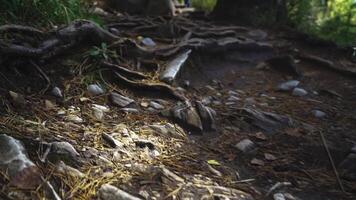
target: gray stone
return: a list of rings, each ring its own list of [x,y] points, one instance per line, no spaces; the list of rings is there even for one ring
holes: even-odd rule
[[[276,193],[273,195],[273,199],[276,200],[286,200],[285,196],[283,195],[285,194],[280,193]]]
[[[27,153],[24,147],[21,143],[21,142],[11,137],[1,133],[0,138],[0,164],[3,165],[7,166],[8,174],[11,177],[13,177],[22,169],[33,166],[35,166],[35,164],[27,157]]]
[[[129,113],[139,113],[139,110],[134,108],[123,108],[119,110],[121,110],[121,111]]]
[[[24,147],[21,142],[11,137],[1,133],[0,138],[0,168],[2,172],[7,175],[10,179],[10,184],[19,188],[36,188],[42,183],[41,178],[40,171],[36,165],[28,158],[27,153]]]
[[[61,161],[57,164],[56,169],[56,171],[59,173],[66,175],[67,175],[78,178],[83,178],[86,176],[83,173],[76,169],[72,167],[67,165],[62,161]]]
[[[216,111],[211,108],[204,105],[201,102],[197,101],[196,100],[196,105],[201,121],[203,125],[203,129],[206,130],[216,130]]]
[[[142,44],[149,47],[153,47],[157,45],[156,44],[151,38],[147,37],[146,37],[142,39],[141,42]]]
[[[116,187],[109,184],[106,184],[102,185],[98,192],[99,198],[102,200],[141,200],[141,199],[130,194]]]
[[[76,150],[70,143],[66,142],[52,142],[51,145],[51,151],[54,152],[62,154],[69,154],[73,156],[73,157],[81,155],[76,151]]]
[[[294,88],[292,94],[294,96],[299,96],[300,97],[305,96],[309,93],[307,91],[301,88]]]
[[[54,87],[51,92],[52,95],[59,98],[63,98],[63,95],[61,89],[58,87]]]
[[[255,148],[255,144],[250,140],[249,139],[246,139],[242,140],[234,146],[237,148],[237,149],[245,153],[246,153],[254,149]]]
[[[178,104],[170,110],[170,112],[173,118],[174,118],[184,126],[196,131],[200,131],[200,133],[203,129],[202,123],[199,115],[195,108],[189,103],[188,104],[184,103],[185,104]]]
[[[283,91],[289,91],[293,89],[299,85],[300,81],[295,80],[291,80],[280,84],[277,88],[278,90]]]
[[[185,134],[183,129],[177,125],[169,124],[171,123],[167,123],[163,125],[159,124],[157,124],[149,125],[149,127],[160,134],[164,136],[174,137],[178,138],[185,137]]]
[[[87,89],[89,93],[89,94],[94,96],[104,94],[104,90],[98,85],[96,84],[92,84],[88,86]]]
[[[157,110],[163,110],[165,107],[162,105],[154,101],[151,101],[149,105],[151,105],[149,106]]]
[[[104,134],[103,132],[102,137],[110,146],[110,147],[114,148],[118,147],[123,146],[123,144],[110,135],[105,133]]]
[[[322,111],[318,110],[313,110],[312,112],[315,117],[318,118],[322,118],[326,116],[326,113]]]
[[[134,102],[134,100],[127,97],[114,92],[113,91],[110,95],[111,102],[115,105],[121,107],[125,107]]]

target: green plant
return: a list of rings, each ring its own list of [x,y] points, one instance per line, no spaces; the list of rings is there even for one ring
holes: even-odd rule
[[[197,9],[200,10],[208,11],[212,11],[214,8],[216,4],[217,0],[192,0],[192,6]]]
[[[117,56],[116,52],[108,49],[108,47],[106,43],[101,43],[100,47],[94,46],[86,55],[86,56],[90,56],[91,58],[98,59],[103,59],[107,60],[111,57],[116,58]]]
[[[68,23],[73,20],[79,18],[94,19],[95,21],[95,16],[91,15],[88,11],[86,6],[87,1],[83,0],[7,0],[1,2],[0,7],[0,23],[35,23],[41,25],[45,25],[57,23],[61,24]]]

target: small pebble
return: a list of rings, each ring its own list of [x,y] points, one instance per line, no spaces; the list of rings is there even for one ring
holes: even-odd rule
[[[63,98],[63,95],[61,89],[58,87],[54,87],[51,92],[52,95],[59,98]]]
[[[247,152],[252,150],[255,146],[255,145],[252,141],[248,139],[245,139],[239,142],[239,143],[235,145],[236,148],[243,152]]]
[[[283,91],[289,91],[293,89],[299,85],[300,81],[295,80],[291,80],[280,84],[277,88],[278,90]]]
[[[104,94],[104,90],[99,86],[96,84],[92,84],[88,86],[87,89],[90,95],[94,95],[92,96]]]
[[[322,118],[326,116],[326,113],[322,111],[318,110],[313,110],[312,112],[315,117],[318,118]]]
[[[301,88],[294,88],[292,95],[295,96],[299,96],[299,97],[307,95],[309,93],[307,91]]]

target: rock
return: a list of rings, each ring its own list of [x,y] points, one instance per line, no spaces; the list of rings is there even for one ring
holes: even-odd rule
[[[102,137],[110,146],[110,147],[114,148],[123,146],[123,144],[111,136],[111,135],[104,133],[103,132]]]
[[[306,95],[309,93],[307,91],[301,88],[294,88],[293,92],[292,93],[293,96],[297,96],[301,97]]]
[[[160,76],[160,80],[167,83],[172,83],[175,79],[178,73],[181,69],[184,64],[188,58],[190,53],[191,53],[191,50],[186,50],[186,51],[181,54],[180,54],[166,65],[166,69],[162,72]]]
[[[88,86],[87,89],[90,95],[95,96],[104,94],[104,90],[98,85],[96,84],[92,84]]]
[[[48,156],[51,162],[56,163],[62,160],[63,161],[67,163],[68,162],[72,164],[77,164],[78,162],[78,158],[80,155],[76,150],[70,143],[66,142],[54,142],[50,143],[50,152]]]
[[[324,118],[326,115],[326,113],[319,110],[313,110],[312,113],[316,118]]]
[[[98,195],[101,200],[141,200],[141,199],[130,194],[116,187],[109,184],[106,184],[102,185],[98,192]]]
[[[124,108],[120,109],[120,110],[127,113],[137,113],[135,114],[139,113],[139,110],[134,108]]]
[[[203,127],[204,130],[216,130],[216,115],[217,115],[215,111],[211,108],[204,105],[201,102],[197,101],[196,100],[196,105]]]
[[[9,94],[12,100],[12,101],[15,105],[22,106],[26,104],[26,101],[23,95],[17,93],[12,91],[9,91]]]
[[[141,42],[144,46],[151,47],[157,46],[156,45],[156,44],[151,38],[147,37],[146,37],[142,39]]]
[[[258,110],[251,108],[243,108],[241,109],[241,114],[239,114],[246,122],[252,125],[261,129],[266,133],[270,133],[271,134],[276,132],[283,128],[287,127],[291,127],[295,124],[293,120],[287,116],[277,114],[269,112],[266,112]]]
[[[177,105],[170,110],[171,116],[180,123],[181,123],[183,127],[186,127],[194,131],[199,131],[200,133],[203,129],[202,123],[200,117],[198,113],[194,107],[185,103],[184,104],[178,103]]]
[[[5,174],[9,177],[10,181],[10,186],[14,186],[23,189],[34,189],[38,187],[38,186],[42,184],[41,176],[39,168],[28,158],[27,153],[24,147],[21,142],[11,137],[1,133],[0,138],[0,168],[3,174]]]
[[[157,110],[163,110],[165,107],[162,105],[154,101],[151,101],[149,105],[153,108]]]
[[[63,95],[61,89],[58,87],[54,87],[51,92],[52,95],[58,98],[63,98]]]
[[[276,200],[286,200],[285,196],[283,195],[285,194],[280,193],[276,193],[273,195],[273,199]]]
[[[339,170],[341,177],[347,180],[352,181],[356,181],[356,153],[350,153],[340,164],[338,168],[339,168]]]
[[[56,169],[57,172],[62,174],[71,176],[77,178],[83,178],[86,176],[83,173],[76,169],[67,165],[62,161],[61,161],[57,164]]]
[[[272,58],[268,60],[267,61],[267,62],[271,67],[272,68],[276,70],[291,76],[298,77],[302,76],[302,74],[301,72],[295,63],[293,57],[288,55],[284,56],[281,56]]]
[[[280,84],[277,88],[278,90],[283,91],[290,91],[297,87],[300,83],[300,81],[295,80],[291,80]]]
[[[113,91],[110,95],[111,102],[115,105],[121,107],[125,107],[134,102],[134,100],[127,97],[114,92]]]
[[[256,158],[254,158],[249,162],[253,165],[264,166],[264,161],[261,160]]]
[[[243,139],[245,140],[242,140],[234,146],[237,148],[237,149],[245,153],[252,151],[255,147],[255,145],[252,141],[248,139]]]
[[[163,125],[159,124],[150,125],[149,127],[160,134],[164,136],[174,137],[177,138],[181,138],[186,136],[184,130],[180,127],[177,125],[169,124],[171,123],[167,123]]]

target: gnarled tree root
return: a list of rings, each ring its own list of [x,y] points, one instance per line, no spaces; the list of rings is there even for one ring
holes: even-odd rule
[[[147,83],[134,81],[130,80],[123,76],[119,73],[115,72],[116,78],[129,86],[134,88],[137,89],[153,91],[163,92],[170,95],[171,96],[178,100],[183,101],[187,101],[187,98],[181,94],[174,88],[168,85],[161,83]]]
[[[118,37],[103,29],[93,22],[85,20],[78,20],[73,22],[67,26],[50,32],[48,37],[43,41],[37,47],[33,47],[28,45],[22,44],[15,44],[4,40],[0,40],[0,54],[4,56],[19,56],[28,58],[39,59],[50,58],[64,52],[67,49],[80,44],[85,43],[99,44],[103,42],[112,42],[119,39]],[[4,26],[0,26],[0,31],[20,31],[29,33],[34,34],[39,34],[43,35],[43,32],[33,28],[15,25],[6,25]]]

